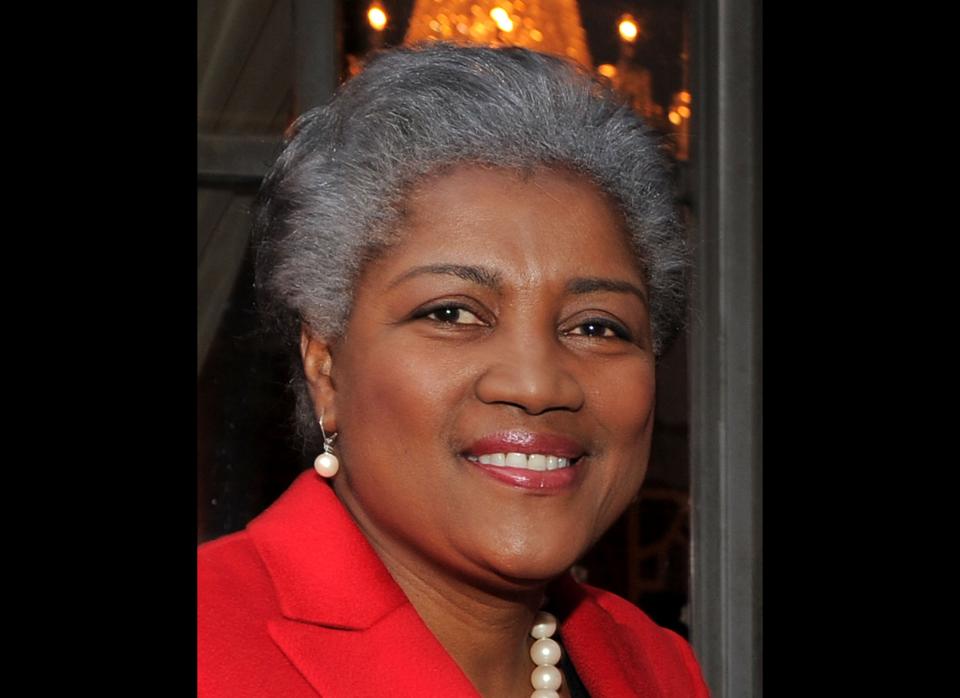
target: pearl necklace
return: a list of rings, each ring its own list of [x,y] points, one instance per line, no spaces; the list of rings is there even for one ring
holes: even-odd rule
[[[551,639],[557,628],[557,619],[549,612],[539,611],[530,634],[535,640],[530,649],[530,655],[533,662],[537,665],[531,676],[531,682],[534,690],[530,698],[559,698],[558,690],[562,683],[563,678],[559,669],[555,666],[560,660],[562,653],[561,647],[555,640]]]

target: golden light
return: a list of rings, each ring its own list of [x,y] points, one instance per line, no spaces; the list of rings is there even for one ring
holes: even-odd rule
[[[675,111],[671,110],[669,113],[668,117],[671,123],[678,126],[681,124],[682,120],[681,116]]]
[[[372,28],[377,31],[382,31],[385,27],[387,23],[387,16],[382,7],[377,4],[373,4],[370,8],[367,13],[368,20]]]
[[[488,32],[487,26],[483,22],[477,21],[470,27],[469,32],[470,37],[476,41],[480,41],[484,39]]]
[[[679,95],[681,101],[686,104],[690,104],[692,100],[692,95],[687,91],[681,91]]]
[[[514,25],[507,12],[503,7],[494,7],[489,13],[491,17],[497,25],[500,30],[506,32],[512,32]]]
[[[574,0],[460,0],[417,0],[403,4],[412,7],[403,40],[403,45],[412,45],[431,38],[487,44],[506,44],[544,51],[556,55],[571,57],[592,73],[597,65],[591,58],[579,7],[585,5]],[[360,7],[367,8],[378,4],[388,16],[395,6],[384,0],[364,0]],[[607,18],[607,31],[613,32],[624,11],[619,10]],[[399,30],[396,17],[388,17],[388,30],[394,33]],[[644,25],[637,19],[638,42],[645,38]],[[375,33],[373,44],[385,36],[386,32]],[[621,49],[633,47],[620,43]]]
[[[690,118],[691,114],[690,108],[684,105],[680,105],[676,110],[680,116],[686,119]]]
[[[625,15],[619,20],[618,28],[621,38],[626,41],[631,43],[635,41],[639,33],[639,28],[635,20],[630,15]]]
[[[597,69],[600,74],[608,78],[612,79],[616,77],[617,73],[616,67],[611,64],[600,64]]]

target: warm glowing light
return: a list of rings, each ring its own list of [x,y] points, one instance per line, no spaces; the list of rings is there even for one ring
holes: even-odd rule
[[[510,32],[514,29],[514,25],[506,10],[501,7],[495,7],[490,10],[490,15],[501,31]]]
[[[590,4],[567,0],[418,0],[402,4],[413,7],[408,13],[412,19],[401,22],[405,25],[403,45],[412,45],[430,37],[461,42],[516,45],[572,58],[597,77],[595,61],[591,58],[580,16]],[[610,39],[621,46],[622,59],[629,60],[630,49],[648,39],[641,10],[633,10],[632,21],[636,29],[636,44],[628,44],[613,34],[619,22],[627,17],[627,7],[634,5],[641,7],[641,3],[616,3],[624,7],[609,15],[606,21]],[[387,33],[397,34],[401,29],[396,16],[396,4],[383,0],[365,0],[359,5],[365,11],[377,5],[389,19],[384,31],[375,33],[373,29],[367,29],[371,45],[380,48]],[[615,64],[616,59],[612,56],[607,61]],[[665,113],[660,120],[665,121]]]
[[[675,111],[671,110],[668,115],[669,121],[675,125],[680,125],[682,121],[681,116]]]
[[[618,28],[621,38],[626,41],[631,43],[635,41],[639,33],[639,28],[636,22],[629,16],[625,16],[619,21]]]
[[[691,114],[690,108],[684,105],[680,105],[676,110],[680,116],[686,119],[690,118]]]
[[[368,10],[367,17],[372,28],[377,31],[382,31],[387,23],[387,16],[382,7],[375,5]]]
[[[600,74],[611,79],[617,76],[617,71],[615,66],[611,64],[600,64],[597,69]]]
[[[679,96],[681,101],[686,104],[690,104],[692,100],[691,94],[687,91],[680,91]]]
[[[488,32],[488,29],[484,23],[477,21],[470,27],[469,34],[473,39],[479,41],[485,38]]]

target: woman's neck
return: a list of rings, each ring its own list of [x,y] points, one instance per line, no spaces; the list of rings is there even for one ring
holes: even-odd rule
[[[465,584],[435,579],[419,570],[415,573],[392,560],[384,559],[385,564],[424,622],[481,694],[486,697],[529,696],[531,691],[530,676],[533,666],[528,652],[531,642],[529,634],[542,596],[541,592],[519,594],[514,600],[483,593]]]
[[[530,676],[534,666],[529,654],[531,643],[530,632],[537,612],[543,602],[545,584],[505,591],[484,590],[481,585],[463,580],[427,560],[395,541],[383,539],[377,530],[368,530],[367,522],[354,514],[355,520],[392,576],[407,596],[423,621],[484,698],[527,697],[532,690]]]

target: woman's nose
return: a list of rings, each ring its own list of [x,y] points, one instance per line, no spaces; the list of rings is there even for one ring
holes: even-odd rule
[[[475,391],[478,398],[488,404],[509,404],[520,408],[532,415],[559,409],[575,411],[582,407],[585,397],[582,386],[563,361],[563,348],[555,338],[533,338],[521,332],[505,342],[497,342],[489,348],[495,352],[489,365],[476,382]]]

